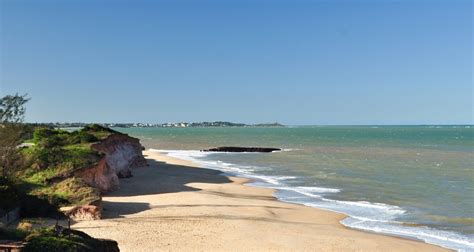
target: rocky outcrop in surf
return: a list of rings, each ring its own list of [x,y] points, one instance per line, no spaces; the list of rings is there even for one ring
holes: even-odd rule
[[[223,147],[219,147],[202,150],[200,151],[207,152],[255,152],[268,153],[276,151],[281,151],[281,149],[280,148],[276,148],[256,147],[238,147],[227,146]]]

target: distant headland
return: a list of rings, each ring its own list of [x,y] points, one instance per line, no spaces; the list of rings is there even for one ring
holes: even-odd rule
[[[272,123],[266,123],[250,124],[238,123],[223,121],[214,121],[212,122],[179,122],[157,123],[95,123],[104,127],[131,128],[178,128],[199,127],[203,128],[212,127],[286,127],[278,122]],[[70,123],[64,123],[57,122],[53,123],[31,123],[37,125],[42,125],[52,127],[61,128],[80,127],[84,127],[91,124],[89,123],[78,122]]]

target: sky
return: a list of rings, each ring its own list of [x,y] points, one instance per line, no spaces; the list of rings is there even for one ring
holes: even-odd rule
[[[44,1],[0,0],[0,95],[28,93],[31,99],[27,107],[26,122],[138,122],[151,123],[189,121],[213,121],[218,120],[249,123],[278,122],[290,125],[423,124],[473,124],[473,6],[470,0],[398,0],[254,1],[223,1],[80,0]]]

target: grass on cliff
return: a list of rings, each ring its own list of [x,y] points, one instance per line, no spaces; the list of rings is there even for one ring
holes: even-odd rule
[[[92,135],[96,137],[97,139],[102,140],[113,134],[123,134],[119,132],[103,126],[96,124],[91,124],[93,125],[86,126],[80,131],[85,132]]]
[[[22,153],[27,161],[26,167],[17,173],[16,189],[21,196],[20,198],[23,214],[37,216],[45,215],[45,213],[63,206],[80,205],[90,203],[100,199],[100,194],[99,190],[88,185],[81,179],[73,176],[75,171],[95,165],[104,155],[91,149],[91,145],[117,132],[110,129],[97,125],[91,125],[77,131],[70,132],[56,129],[41,127],[35,129],[33,135],[32,142],[34,142],[34,146],[22,149]],[[37,208],[43,210],[35,212],[35,205],[42,205]]]

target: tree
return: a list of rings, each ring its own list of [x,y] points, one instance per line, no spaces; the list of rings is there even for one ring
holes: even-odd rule
[[[0,121],[2,124],[9,123],[20,123],[23,121],[26,110],[27,109],[23,106],[31,99],[27,98],[27,94],[21,95],[16,94],[14,95],[8,95],[0,99]]]
[[[8,95],[0,99],[0,176],[7,176],[18,167],[18,166],[21,161],[21,157],[18,146],[21,142],[24,131],[23,123],[24,116],[26,109],[24,105],[29,101],[26,94],[22,95],[14,94],[16,95]]]

